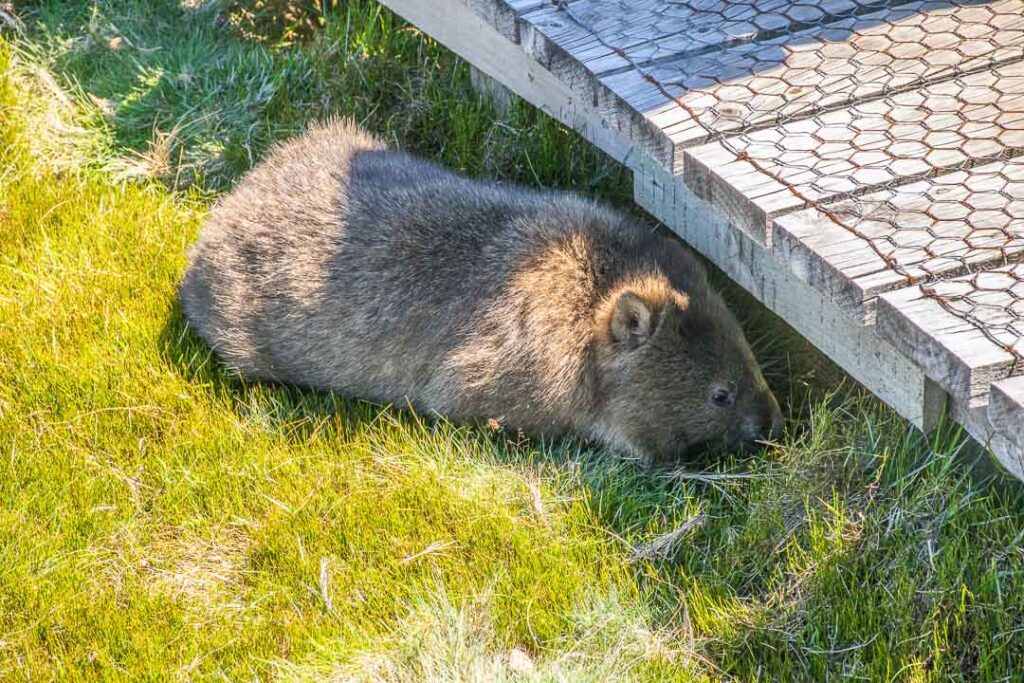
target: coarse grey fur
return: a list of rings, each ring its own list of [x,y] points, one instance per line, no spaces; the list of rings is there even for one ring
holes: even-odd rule
[[[720,440],[736,448],[775,435],[781,426],[779,409],[733,316],[707,281],[701,265],[682,246],[628,216],[568,193],[536,191],[461,177],[427,161],[388,148],[353,124],[336,121],[317,126],[277,147],[214,207],[192,252],[180,290],[185,316],[225,363],[245,377],[305,385],[382,402],[405,403],[458,420],[498,420],[501,424],[550,435],[578,433],[648,463],[677,456],[699,444]]]

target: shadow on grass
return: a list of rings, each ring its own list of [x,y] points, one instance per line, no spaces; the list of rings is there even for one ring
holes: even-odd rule
[[[239,414],[247,409],[255,392],[269,393],[280,408],[278,416],[281,426],[301,417],[316,419],[339,418],[350,420],[353,425],[374,421],[384,414],[393,414],[401,423],[433,425],[448,421],[442,416],[420,414],[408,406],[384,405],[311,388],[270,381],[248,381],[233,373],[221,363],[212,349],[188,324],[177,300],[161,331],[159,339],[161,355],[168,364],[190,382],[208,387],[215,397],[227,400]],[[667,463],[648,469],[637,468],[598,447],[574,437],[553,440],[512,430],[492,429],[484,420],[465,426],[487,436],[492,445],[501,445],[502,457],[510,463],[532,455],[541,454],[552,462],[564,464],[569,457],[577,458],[582,454],[592,454],[593,459],[632,469],[641,477],[662,477],[682,465],[700,469],[712,467],[722,454],[714,451],[698,454],[684,462]]]

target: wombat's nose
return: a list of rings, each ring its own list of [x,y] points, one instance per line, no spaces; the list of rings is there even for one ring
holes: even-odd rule
[[[737,441],[732,443],[732,447],[736,447],[745,452],[756,452],[762,449],[765,443],[779,439],[783,433],[783,420],[781,411],[778,404],[773,395],[767,394],[761,396],[757,404],[749,409],[737,437]]]
[[[781,412],[775,411],[763,429],[763,440],[772,441],[779,439],[782,435],[784,426]]]
[[[770,396],[768,403],[763,409],[761,414],[760,423],[755,440],[760,441],[774,441],[782,436],[784,427],[782,414],[777,402],[774,398],[774,396]]]

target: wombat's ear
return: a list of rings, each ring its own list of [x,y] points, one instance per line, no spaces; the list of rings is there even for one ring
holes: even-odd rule
[[[625,344],[628,349],[634,349],[646,343],[655,331],[657,320],[649,305],[635,293],[631,291],[625,291],[618,295],[614,305],[614,309],[610,323],[612,337],[618,342]]]

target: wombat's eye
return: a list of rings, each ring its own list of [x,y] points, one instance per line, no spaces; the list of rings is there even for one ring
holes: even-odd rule
[[[731,391],[724,387],[718,387],[711,393],[711,400],[715,405],[725,407],[731,405],[733,401],[733,396]]]

